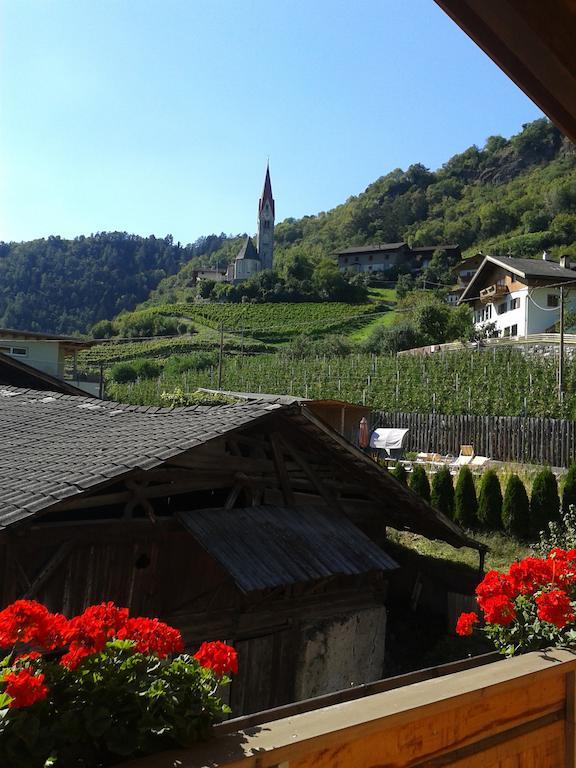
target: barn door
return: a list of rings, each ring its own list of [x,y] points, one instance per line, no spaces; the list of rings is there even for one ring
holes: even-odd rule
[[[239,670],[233,679],[230,694],[230,705],[233,717],[279,706],[293,701],[296,672],[296,652],[299,633],[294,628],[236,642],[235,646],[238,653]]]

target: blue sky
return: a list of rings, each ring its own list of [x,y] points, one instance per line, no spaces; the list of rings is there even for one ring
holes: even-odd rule
[[[434,169],[457,152],[494,134],[510,135],[542,114],[431,0],[50,0],[0,0],[0,240],[22,240],[57,234],[66,237],[108,230],[173,237],[185,244],[209,232],[254,232],[257,201],[269,155],[278,220],[329,210],[392,169],[419,161]]]

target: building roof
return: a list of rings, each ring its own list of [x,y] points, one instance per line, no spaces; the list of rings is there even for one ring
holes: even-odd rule
[[[576,6],[572,0],[555,0],[551,2],[512,0],[494,0],[482,2],[478,0],[435,0],[438,4],[550,118],[572,141],[576,141],[576,50],[574,43],[576,36]]]
[[[375,245],[370,245],[358,246],[336,251],[334,253],[339,256],[352,254],[385,252],[388,251],[395,251],[407,246],[407,242],[401,241],[403,242],[391,243],[383,243]]]
[[[128,477],[133,471],[153,469],[183,453],[237,430],[244,429],[266,419],[281,419],[280,429],[287,429],[327,462],[341,468],[343,474],[370,490],[371,497],[382,502],[370,502],[382,516],[382,524],[443,540],[455,546],[481,547],[456,525],[392,477],[389,473],[305,408],[260,401],[220,406],[197,406],[173,409],[127,405],[46,391],[41,392],[6,386],[0,389],[0,528],[20,523],[48,511],[64,499],[94,492]]]
[[[242,259],[246,259],[259,260],[259,256],[252,240],[250,236],[247,236],[246,240],[240,251],[237,253],[236,260]]]
[[[449,270],[454,274],[458,274],[464,270],[469,270],[473,268],[477,268],[481,264],[485,257],[483,253],[478,253],[472,256],[461,260]]]
[[[16,329],[0,328],[0,339],[21,340],[31,340],[46,341],[61,342],[63,346],[69,348],[70,351],[88,348],[101,342],[97,340],[50,334]]]
[[[284,405],[299,404],[313,404],[340,407],[344,407],[370,413],[372,409],[370,407],[359,405],[345,401],[333,399],[313,399],[290,395],[283,395],[263,393],[238,392],[234,391],[202,388],[198,390],[212,394],[220,394],[239,399],[249,401],[260,401]]]
[[[259,201],[259,214],[261,213],[264,207],[266,201],[268,201],[270,205],[273,217],[275,216],[275,202],[273,198],[270,177],[269,166],[267,163],[267,166],[265,178],[262,195]]]
[[[472,300],[478,297],[473,287],[479,283],[482,272],[491,265],[498,266],[525,280],[532,279],[550,283],[559,283],[571,281],[576,282],[576,271],[568,269],[555,262],[549,260],[486,256],[463,292],[460,301]]]
[[[460,246],[457,244],[437,244],[439,245],[424,246],[412,247],[411,250],[414,253],[424,253],[433,252],[437,250],[459,250]]]
[[[234,509],[214,508],[177,513],[177,517],[209,554],[215,558],[228,572],[242,591],[246,592],[311,581],[337,575],[350,575],[366,573],[372,570],[390,571],[398,567],[395,561],[373,542],[344,515],[335,510],[304,506],[294,507],[260,506]]]
[[[81,396],[86,397],[89,393],[67,382],[42,371],[6,354],[0,353],[0,385],[8,385],[38,390],[49,390],[57,393]]]

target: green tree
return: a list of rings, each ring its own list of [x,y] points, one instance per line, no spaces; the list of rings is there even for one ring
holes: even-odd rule
[[[410,476],[409,485],[410,489],[427,502],[430,503],[431,495],[430,486],[427,474],[423,465],[419,464],[414,464],[412,472]]]
[[[463,466],[459,472],[455,490],[454,504],[455,514],[455,519],[463,526],[470,529],[474,529],[478,527],[478,505],[474,481],[471,471],[468,466]]]
[[[502,509],[502,518],[505,530],[510,534],[521,539],[526,539],[530,534],[530,506],[527,493],[524,485],[517,474],[512,474],[509,478],[505,490]]]
[[[396,463],[390,473],[400,482],[405,486],[408,486],[407,473],[404,467],[401,463],[397,462]]]
[[[479,492],[478,501],[478,517],[479,521],[484,528],[488,530],[500,530],[502,527],[502,506],[503,502],[501,488],[499,478],[495,471],[488,469],[482,476]]]
[[[542,531],[547,528],[549,522],[560,522],[560,503],[556,478],[549,468],[545,468],[536,475],[533,482],[530,503],[530,524],[532,534],[537,535]]]
[[[454,519],[454,490],[452,478],[448,467],[444,466],[433,476],[431,490],[431,504],[450,519]]]
[[[570,505],[576,505],[576,463],[572,463],[564,480],[562,495],[562,509],[565,513],[568,510]]]

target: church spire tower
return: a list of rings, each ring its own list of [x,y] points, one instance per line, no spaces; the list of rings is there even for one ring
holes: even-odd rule
[[[275,210],[275,203],[272,193],[270,177],[269,164],[267,164],[265,179],[262,195],[259,201],[258,214],[258,224],[257,247],[262,269],[273,269],[273,245]]]

